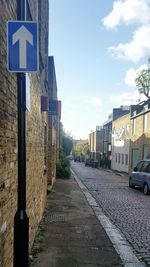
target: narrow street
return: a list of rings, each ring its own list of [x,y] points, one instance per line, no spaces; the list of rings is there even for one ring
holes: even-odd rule
[[[128,175],[120,176],[112,172],[107,172],[102,170],[96,169],[89,167],[85,167],[83,163],[77,163],[72,161],[72,169],[76,174],[77,176],[87,188],[88,190],[102,209],[104,213],[110,220],[121,232],[132,247],[135,254],[139,260],[144,260],[149,267],[150,265],[150,204],[150,196],[145,196],[141,190],[137,189],[130,189],[128,186]]]

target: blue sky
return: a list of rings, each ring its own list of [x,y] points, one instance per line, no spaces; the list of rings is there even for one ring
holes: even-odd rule
[[[74,138],[81,139],[88,138],[88,134],[95,129],[97,125],[101,125],[107,120],[108,116],[112,111],[112,108],[136,103],[139,98],[135,85],[134,79],[140,70],[147,67],[147,62],[150,52],[150,0],[122,0],[118,1],[108,0],[50,0],[50,21],[49,28],[50,32],[49,45],[49,54],[54,56],[58,90],[58,97],[62,102],[62,122],[66,131],[70,132]]]

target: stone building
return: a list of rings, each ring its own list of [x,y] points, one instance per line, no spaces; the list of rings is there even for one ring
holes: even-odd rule
[[[112,114],[110,114],[107,121],[103,123],[103,133],[104,131],[103,140],[103,157],[108,159],[111,160],[111,156],[112,144],[111,145],[112,138],[112,124],[113,120],[115,120],[120,117],[128,113],[129,111],[129,107],[127,106],[122,106],[119,108],[113,108]]]
[[[27,83],[28,99],[31,99],[28,103],[28,110],[26,113],[26,141],[27,157],[26,161],[27,169],[27,215],[28,213],[30,227],[29,232],[29,245],[31,247],[39,223],[42,217],[46,201],[47,187],[47,174],[45,171],[45,161],[49,164],[47,159],[48,125],[48,121],[47,112],[41,112],[41,96],[48,96],[48,25],[49,7],[48,0],[27,0],[27,20],[37,20],[39,23],[39,32],[40,46],[39,58],[40,68],[38,73],[31,74],[27,75]],[[17,208],[17,164],[18,160],[17,155],[18,151],[17,136],[18,131],[17,126],[17,91],[16,74],[7,72],[7,64],[6,60],[7,56],[6,29],[6,22],[9,20],[17,20],[17,0],[7,0],[9,1],[0,0],[0,266],[7,267],[12,267],[13,251],[13,232],[14,218]]]
[[[89,136],[89,146],[90,158],[95,161],[97,160],[100,161],[101,155],[102,157],[103,149],[103,127],[101,126],[96,126],[96,131],[90,133]]]
[[[129,113],[125,115],[120,117],[112,122],[112,151],[111,168],[114,170],[126,172],[128,173],[130,169],[130,140],[131,136],[130,131],[130,112],[127,112]]]
[[[60,120],[61,112],[60,101],[57,100],[57,86],[55,68],[54,60],[53,56],[49,56],[48,59],[48,84],[49,90],[48,88],[49,103],[52,102],[55,106],[53,112],[50,110],[48,114],[48,163],[49,161],[48,168],[48,188],[50,189],[56,177],[56,163],[59,157],[59,136]]]
[[[131,167],[133,168],[136,166],[137,162],[141,160],[150,155],[150,99],[148,99],[148,100],[132,107],[131,110]]]

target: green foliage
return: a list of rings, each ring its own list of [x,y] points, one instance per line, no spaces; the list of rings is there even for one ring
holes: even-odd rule
[[[69,135],[65,134],[62,136],[62,144],[63,152],[64,152],[66,156],[70,155],[71,152],[73,147],[73,141],[71,137]]]
[[[63,179],[68,178],[66,179],[70,178],[71,175],[70,164],[69,160],[66,158],[64,154],[61,154],[57,163],[56,168],[56,174],[57,178],[65,178]]]
[[[88,141],[86,140],[76,140],[78,141],[74,141],[73,152],[74,157],[77,156],[84,156],[89,154],[89,148]]]
[[[71,136],[67,133],[64,131],[62,123],[60,125],[60,150],[64,152],[63,153],[67,156],[70,155],[71,152],[73,147],[73,140]]]
[[[146,69],[148,70],[142,70],[139,74],[137,78],[135,80],[136,86],[140,94],[144,94],[147,98],[150,98],[150,68]],[[150,62],[150,59],[148,59],[148,62]]]
[[[70,162],[66,157],[71,153],[73,145],[73,140],[71,136],[64,131],[62,123],[60,125],[60,146],[59,159],[56,165],[56,174],[57,178],[70,178],[71,174],[70,166]]]

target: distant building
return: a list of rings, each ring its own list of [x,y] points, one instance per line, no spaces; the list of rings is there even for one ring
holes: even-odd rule
[[[101,126],[96,126],[96,131],[90,133],[89,136],[89,147],[90,159],[95,160],[93,161],[97,160],[100,161],[101,156],[102,158],[103,148],[103,127]]]
[[[131,136],[130,131],[130,112],[127,113],[127,114],[120,117],[112,122],[112,151],[111,168],[114,170],[125,172],[127,172],[128,173],[130,169],[130,140]]]
[[[119,108],[114,108],[112,114],[109,115],[108,119],[103,125],[103,158],[109,158],[107,159],[111,160],[112,143],[112,122],[118,118],[128,113],[129,111],[129,106],[122,106]]]

